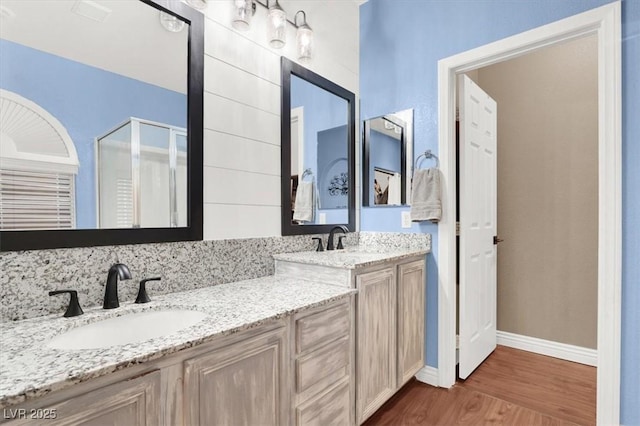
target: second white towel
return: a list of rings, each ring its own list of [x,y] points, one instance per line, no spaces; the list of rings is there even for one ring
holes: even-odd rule
[[[313,222],[314,218],[314,185],[312,181],[304,181],[299,183],[296,193],[293,220],[299,222]]]

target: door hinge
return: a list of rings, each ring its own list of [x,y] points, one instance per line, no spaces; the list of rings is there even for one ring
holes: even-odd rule
[[[456,236],[460,236],[460,222],[456,222],[456,226],[455,233]]]

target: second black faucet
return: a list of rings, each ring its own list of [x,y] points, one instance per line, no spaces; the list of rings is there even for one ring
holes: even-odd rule
[[[331,229],[328,240],[327,245],[327,250],[334,250],[334,234],[337,232],[341,232],[345,234],[345,235],[349,232],[348,228],[344,225],[338,225]],[[343,248],[341,244],[339,244],[337,248],[341,249]]]

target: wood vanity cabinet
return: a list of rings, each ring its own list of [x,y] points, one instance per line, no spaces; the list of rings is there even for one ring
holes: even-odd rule
[[[353,300],[352,296],[259,325],[159,359],[127,368],[27,402],[18,406],[5,408],[2,423],[9,420],[7,424],[98,425],[155,426],[262,425],[343,425],[355,423],[355,384],[353,380],[354,353],[353,336]],[[39,420],[31,419],[30,413],[55,413],[55,419]],[[25,411],[26,419],[13,415],[19,409]]]
[[[358,424],[362,423],[378,409],[398,390],[424,366],[425,269],[425,259],[416,260],[358,271],[354,277],[355,286],[358,290],[356,307],[357,313],[357,334],[356,359],[357,397],[356,408]]]

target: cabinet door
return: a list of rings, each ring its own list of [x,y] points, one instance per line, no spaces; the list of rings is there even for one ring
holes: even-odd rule
[[[288,424],[288,394],[286,390],[286,362],[288,354],[285,349],[286,328],[279,328],[219,349],[185,362],[185,384],[184,388],[185,418],[187,425],[234,425],[273,425]]]
[[[395,269],[393,267],[356,276],[356,284],[358,289],[357,302],[357,360],[356,364],[357,372],[357,413],[358,425],[377,410],[396,391],[396,292]]]
[[[416,261],[410,263],[402,264],[398,266],[398,351],[398,387],[402,386],[424,366],[424,344],[425,306],[425,261]]]
[[[157,426],[160,422],[160,372],[156,370],[150,373],[110,385],[41,409],[26,410],[23,416],[19,416],[11,425],[36,424],[98,426],[116,425],[145,426]]]

